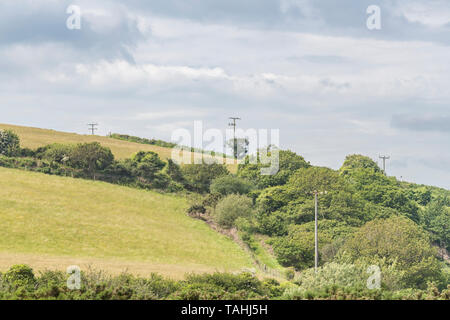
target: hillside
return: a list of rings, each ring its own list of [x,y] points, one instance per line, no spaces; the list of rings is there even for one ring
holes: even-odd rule
[[[47,129],[6,124],[0,124],[0,129],[9,130],[14,131],[20,138],[21,147],[33,149],[53,143],[70,144],[82,143],[97,142],[106,147],[110,148],[112,152],[117,159],[123,159],[128,158],[138,151],[152,151],[157,153],[161,159],[165,160],[171,157],[172,149],[158,146],[127,141],[111,138],[106,136],[90,135],[82,135],[74,133],[64,132]],[[237,164],[227,164],[228,170],[234,174],[237,170]],[[202,154],[197,153],[193,153],[192,157],[198,157]]]
[[[238,270],[245,267],[251,267],[251,259],[232,240],[213,231],[204,223],[186,216],[185,212],[187,205],[185,198],[113,185],[107,183],[53,176],[11,169],[0,168],[0,211],[2,222],[0,229],[0,269],[4,270],[14,264],[25,263],[39,269],[58,269],[65,270],[69,265],[76,264],[83,268],[89,265],[115,273],[127,270],[131,272],[144,275],[155,272],[178,278],[183,276],[186,272],[211,272],[217,270]],[[33,139],[28,140],[25,135],[24,143],[31,147]],[[125,153],[126,148],[120,149],[122,145],[118,144],[118,149]],[[62,135],[70,141],[72,135]],[[42,130],[43,137],[49,134]]]

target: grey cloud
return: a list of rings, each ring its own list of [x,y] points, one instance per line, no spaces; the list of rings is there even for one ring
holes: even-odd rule
[[[413,131],[429,131],[446,132],[450,132],[450,116],[444,115],[425,115],[421,116],[405,115],[393,115],[391,121],[391,127],[399,129],[405,129]]]
[[[409,21],[403,15],[398,13],[398,9],[405,5],[406,1],[398,0],[298,0],[249,0],[245,1],[237,0],[202,0],[190,1],[182,0],[144,1],[132,0],[126,2],[130,9],[146,11],[153,14],[176,18],[188,19],[208,23],[224,23],[255,28],[273,29],[289,31],[305,32],[338,36],[373,38],[391,40],[422,40],[450,44],[450,40],[448,36],[449,25],[432,28],[418,22]],[[370,5],[377,5],[381,7],[382,30],[371,31],[366,28],[366,21],[369,15],[365,12]],[[450,3],[440,2],[442,7],[450,9]]]
[[[66,21],[69,16],[66,12],[69,5],[78,3],[74,1],[64,0],[58,2],[52,1],[48,2],[42,1],[38,5],[32,2],[23,4],[17,1],[5,1],[0,3],[0,46],[7,46],[20,44],[25,45],[42,45],[46,43],[60,43],[70,47],[82,54],[87,55],[93,58],[97,57],[108,59],[119,57],[130,62],[134,61],[132,54],[128,49],[135,47],[138,42],[144,38],[137,26],[137,22],[130,19],[120,7],[111,6],[105,1],[105,9],[116,15],[117,23],[100,31],[93,25],[92,20],[86,19],[82,13],[81,30],[69,30],[66,26]],[[89,3],[84,3],[80,6],[82,10],[89,9]],[[100,0],[96,5],[102,4]]]
[[[426,158],[418,159],[418,162],[425,166],[430,168],[433,169],[440,170],[448,172],[450,172],[450,159],[449,157],[441,156],[436,156],[438,157],[430,158]]]

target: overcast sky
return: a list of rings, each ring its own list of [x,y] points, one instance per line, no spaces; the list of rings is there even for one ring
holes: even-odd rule
[[[38,0],[0,0],[0,123],[18,124],[87,134],[87,122],[99,122],[99,134],[114,132],[170,140],[173,130],[180,128],[192,129],[194,120],[203,120],[204,127],[226,129],[229,116],[239,116],[241,128],[280,129],[280,147],[298,152],[313,164],[339,169],[346,155],[356,153],[367,155],[377,160],[379,154],[391,155],[387,165],[388,174],[410,181],[450,188],[450,0],[162,0],[140,1],[88,0],[84,1]],[[369,30],[366,25],[367,9],[371,4],[381,7],[381,30]],[[68,5],[77,5],[82,9],[81,30],[66,28]]]

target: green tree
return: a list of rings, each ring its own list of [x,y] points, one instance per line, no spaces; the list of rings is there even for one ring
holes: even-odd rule
[[[227,196],[219,201],[214,212],[214,218],[217,223],[223,227],[229,228],[233,226],[236,219],[241,218],[247,218],[251,216],[253,212],[252,205],[252,200],[244,195],[231,194]]]
[[[339,188],[339,176],[337,172],[328,168],[322,167],[312,167],[308,168],[303,168],[296,171],[291,177],[286,185],[287,192],[293,195],[301,196],[310,194],[314,191],[318,191],[321,192],[325,191],[329,192],[332,190]]]
[[[292,174],[297,170],[301,168],[307,168],[311,166],[304,158],[289,150],[279,150],[279,169],[277,173],[273,175],[261,175],[261,168],[269,166],[261,163],[259,157],[259,152],[256,157],[257,159],[256,163],[252,163],[250,156],[246,157],[244,162],[238,165],[238,176],[245,178],[254,183],[256,187],[263,189],[264,188],[286,184]]]
[[[156,173],[160,171],[164,168],[165,164],[159,157],[157,153],[150,151],[140,151],[133,155],[131,159],[133,167],[134,175],[147,179],[151,179],[155,177]]]
[[[386,219],[377,219],[366,224],[353,234],[346,242],[340,250],[340,254],[355,263],[368,263],[376,264],[380,261],[384,261],[389,265],[395,265],[397,270],[403,273],[403,282],[406,287],[417,287],[422,288],[426,287],[427,281],[440,281],[442,274],[437,260],[435,257],[436,251],[430,244],[429,236],[422,229],[409,219],[400,216],[397,216]]]
[[[73,150],[74,146],[70,145],[60,144],[57,143],[38,148],[36,151],[36,158],[43,159],[62,164],[69,161],[71,154]]]
[[[84,143],[76,145],[73,149],[69,157],[69,161],[72,166],[86,170],[95,181],[96,178],[96,173],[100,170],[102,170],[109,166],[114,161],[114,157],[110,149],[102,146],[97,142],[93,142],[91,143]]]
[[[9,157],[16,156],[20,153],[20,140],[18,136],[13,131],[9,130],[0,130],[0,155],[9,156]]]
[[[377,163],[375,162],[370,158],[366,156],[354,154],[355,155],[348,155],[345,160],[341,168],[340,169],[340,173],[344,175],[348,174],[351,171],[357,169],[369,169],[377,173],[381,173],[382,171],[379,167]]]
[[[432,241],[439,245],[439,246],[450,250],[450,208],[446,206],[448,200],[444,198],[438,198],[427,205],[421,214],[421,224],[424,225],[425,229],[430,232]]]
[[[289,225],[287,236],[275,238],[272,243],[273,245],[274,251],[280,264],[287,267],[293,266],[298,270],[302,270],[314,266],[314,222],[310,222],[302,225]],[[353,232],[354,228],[348,226],[344,223],[331,220],[321,220],[318,227],[320,231],[319,242],[319,248],[323,248],[344,237]],[[322,261],[322,257],[319,254],[319,257]]]
[[[224,165],[214,163],[210,164],[202,163],[204,164],[192,164],[184,165],[181,169],[182,173],[185,178],[186,182],[186,188],[193,191],[201,193],[206,193],[210,191],[210,185],[214,179],[223,176],[230,174],[227,169]]]
[[[185,183],[185,179],[182,172],[181,167],[177,164],[171,159],[168,159],[168,162],[166,167],[165,172],[173,181],[178,182],[183,184]]]
[[[217,178],[212,181],[210,188],[211,192],[220,194],[224,196],[231,194],[247,194],[253,189],[253,185],[248,180],[238,177],[231,175],[222,176]]]

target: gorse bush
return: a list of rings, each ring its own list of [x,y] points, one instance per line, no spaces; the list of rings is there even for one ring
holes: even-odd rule
[[[187,275],[186,280],[176,281],[167,279],[157,274],[152,274],[147,278],[136,277],[126,273],[116,276],[110,276],[103,272],[90,269],[81,273],[80,289],[68,289],[67,284],[68,274],[60,271],[45,271],[39,276],[34,275],[32,269],[26,265],[14,266],[4,274],[0,274],[0,299],[32,299],[85,300],[148,300],[171,299],[196,300],[201,299],[266,299],[280,297],[283,291],[278,281],[268,279],[263,281],[247,273],[236,274],[222,273],[195,275]]]
[[[214,219],[220,226],[228,228],[233,227],[236,219],[241,217],[245,218],[251,216],[253,212],[252,205],[252,200],[246,196],[233,194],[226,197],[219,201],[214,212]]]
[[[10,268],[3,276],[4,282],[15,288],[24,287],[28,287],[34,285],[36,280],[33,271],[29,266],[25,265],[15,265]]]

